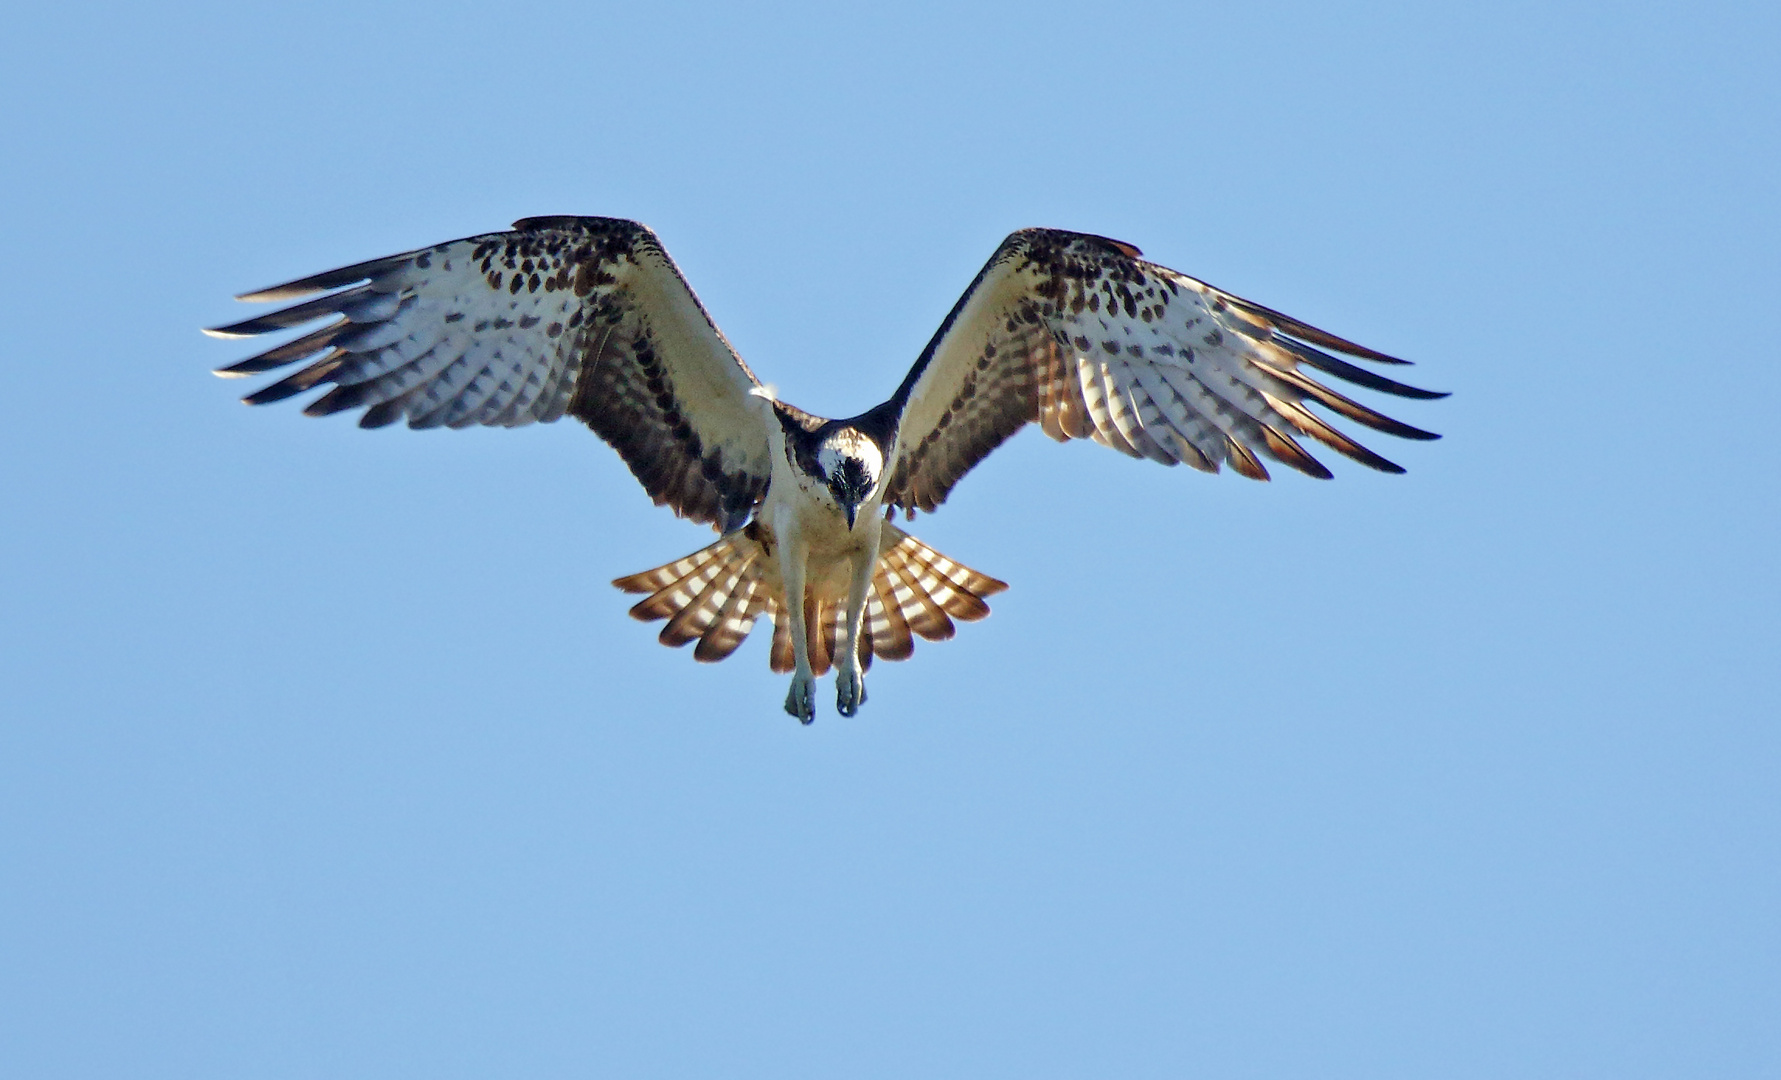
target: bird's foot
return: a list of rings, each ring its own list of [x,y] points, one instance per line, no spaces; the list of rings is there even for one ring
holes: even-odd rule
[[[814,677],[808,673],[795,673],[785,703],[785,712],[807,725],[814,721]]]
[[[836,679],[837,693],[837,710],[844,717],[854,716],[867,699],[863,674],[858,668],[851,665],[838,666]]]

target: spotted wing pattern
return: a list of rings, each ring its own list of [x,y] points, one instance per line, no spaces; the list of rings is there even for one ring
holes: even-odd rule
[[[303,410],[314,417],[362,407],[361,427],[380,427],[404,418],[411,427],[517,426],[575,415],[615,448],[655,500],[694,520],[734,528],[763,495],[770,473],[767,401],[753,394],[759,383],[707,314],[651,230],[635,222],[609,218],[546,217],[523,219],[509,232],[490,233],[361,263],[240,296],[246,301],[284,301],[324,294],[272,313],[208,331],[218,337],[246,337],[294,328],[331,315],[336,320],[217,372],[225,376],[247,376],[301,363],[299,370],[243,399],[252,405],[276,401],[327,384],[333,386]]]
[[[1446,396],[1397,383],[1332,354],[1336,353],[1384,364],[1405,364],[1141,258],[1136,247],[1088,234],[1032,229],[1014,233],[1002,244],[949,315],[890,402],[903,413],[885,503],[913,510],[934,510],[969,469],[1026,423],[1035,422],[1053,439],[1090,438],[1125,454],[1215,472],[1224,462],[1246,477],[1266,480],[1263,456],[1323,479],[1332,475],[1296,441],[1307,435],[1370,467],[1391,473],[1404,471],[1341,433],[1308,406],[1315,405],[1382,432],[1415,440],[1438,437],[1382,415],[1315,380],[1306,367],[1385,394],[1424,400]]]

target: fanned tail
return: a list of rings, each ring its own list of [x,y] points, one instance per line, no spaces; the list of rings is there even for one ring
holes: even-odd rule
[[[693,657],[702,662],[717,662],[729,656],[747,638],[760,614],[772,614],[778,607],[762,579],[763,552],[759,544],[738,532],[683,558],[654,569],[614,580],[613,585],[626,592],[651,594],[632,608],[629,614],[642,621],[669,620],[658,637],[663,644],[678,647],[698,639]]]
[[[977,621],[991,613],[986,598],[1008,589],[1006,583],[955,562],[887,521],[883,526],[881,550],[861,634],[863,667],[869,663],[872,655],[891,661],[906,660],[914,650],[913,635],[934,641],[950,639],[957,631],[952,620]],[[844,612],[838,612],[837,621],[844,618]]]
[[[697,639],[694,658],[703,662],[721,661],[737,649],[763,614],[775,622],[769,661],[772,671],[792,672],[795,662],[788,618],[783,618],[779,570],[750,527],[664,566],[613,581],[624,592],[648,595],[631,609],[632,616],[642,621],[668,620],[658,639],[665,645],[682,646]],[[915,636],[939,642],[955,635],[954,619],[973,622],[990,614],[986,598],[1007,589],[1007,584],[954,561],[885,521],[880,556],[868,601],[859,644],[862,667],[869,667],[873,657],[900,662],[913,654]],[[844,635],[845,595],[820,595],[813,587],[803,599],[812,672],[819,676],[828,672]]]

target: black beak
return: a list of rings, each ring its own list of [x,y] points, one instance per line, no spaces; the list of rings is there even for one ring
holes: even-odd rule
[[[829,485],[829,492],[836,506],[841,509],[850,532],[854,527],[860,506],[868,498],[872,486],[856,463],[849,461],[843,465],[840,475],[832,479]]]

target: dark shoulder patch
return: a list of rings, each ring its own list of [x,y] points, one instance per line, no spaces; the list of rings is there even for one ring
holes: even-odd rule
[[[829,422],[823,418],[816,416],[796,407],[774,399],[772,404],[776,414],[787,431],[798,430],[808,434],[813,434]]]
[[[846,422],[872,440],[886,460],[890,459],[903,409],[893,398]]]

